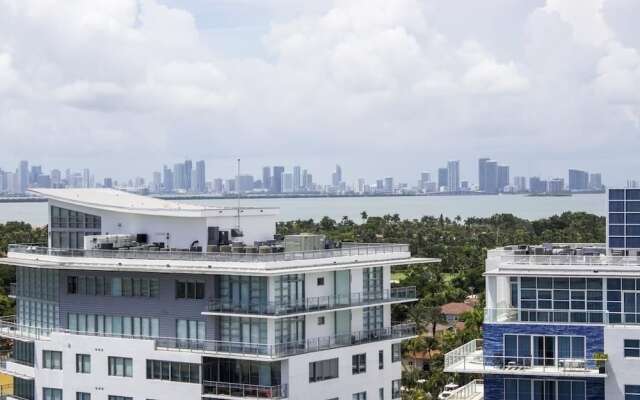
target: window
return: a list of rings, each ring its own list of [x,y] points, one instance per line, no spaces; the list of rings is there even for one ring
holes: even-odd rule
[[[401,389],[400,391],[401,385],[401,380],[393,380],[392,383],[392,390],[391,388],[392,394],[392,399],[396,399],[401,397]]]
[[[380,387],[382,388],[379,388],[379,400],[384,400],[384,388]]]
[[[132,358],[117,357],[113,357],[109,356],[108,359],[108,376],[132,377]]]
[[[152,360],[147,360],[146,369],[147,379],[167,380],[176,382],[193,383],[200,383],[200,365],[198,364]]]
[[[625,399],[623,400],[639,400],[640,398],[640,385],[625,385]]]
[[[368,331],[379,329],[383,329],[383,306],[375,306],[371,307],[367,307],[363,309],[363,330]]]
[[[52,388],[43,387],[43,400],[62,400],[62,389]]]
[[[323,277],[318,277],[317,280],[317,286],[324,286],[325,282],[325,278]]]
[[[378,360],[379,368],[380,370],[384,368],[384,354],[383,350],[379,350],[378,355]]]
[[[131,397],[121,396],[113,395],[109,395],[108,398],[108,400],[133,400],[133,398]]]
[[[76,392],[76,400],[91,400],[91,396],[90,393],[82,392]]]
[[[378,299],[382,299],[383,295],[383,267],[373,267],[371,268],[363,268],[363,300]]]
[[[625,339],[624,342],[624,355],[625,357],[636,358],[640,358],[640,340],[630,339]]]
[[[205,283],[201,281],[176,281],[176,299],[203,299],[205,295]]]
[[[305,316],[297,316],[299,317],[280,318],[275,321],[275,337],[276,343],[286,343],[302,341],[305,339]],[[266,321],[263,318],[262,321]]]
[[[366,353],[361,353],[363,354],[356,354],[352,356],[352,374],[356,374],[365,373],[366,371]]]
[[[561,381],[521,379],[505,379],[504,384],[505,400],[528,400],[532,399],[569,400],[585,400],[586,396],[585,385],[585,381]]]
[[[401,344],[399,343],[394,343],[391,345],[392,357],[392,362],[397,362],[401,361]]]
[[[176,335],[178,339],[195,340],[205,340],[205,322],[203,321],[178,319],[176,322]]]
[[[90,314],[79,314],[69,313],[67,320],[67,328],[72,331],[83,332],[92,332],[116,336],[123,335],[141,337],[159,337],[159,320],[155,318],[132,317],[126,316],[110,316]]]
[[[366,391],[364,391],[362,392],[354,393],[352,396],[352,400],[366,400],[367,398]]]
[[[78,290],[78,283],[77,285],[78,278],[74,276],[71,276],[67,277],[67,293],[70,294],[74,294],[78,293],[77,288]]]
[[[333,359],[324,360],[309,363],[309,383],[315,382],[338,378],[339,374],[338,367],[338,357]]]
[[[89,373],[91,372],[91,368],[90,355],[86,354],[76,354],[76,372],[79,373]]]
[[[324,316],[320,316],[320,318],[319,316],[317,320],[318,325],[324,325],[325,323],[325,318]]]
[[[43,350],[43,368],[52,369],[62,369],[62,352],[58,351],[53,351]]]

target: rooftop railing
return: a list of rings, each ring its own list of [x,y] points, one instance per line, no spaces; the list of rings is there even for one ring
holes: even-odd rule
[[[486,308],[484,311],[484,323],[515,323],[522,322],[526,323],[563,324],[594,324],[617,325],[640,325],[640,312],[611,312],[607,310],[587,310],[545,309],[503,308]]]
[[[517,265],[550,265],[573,266],[640,266],[640,256],[613,256],[609,255],[593,256],[569,255],[515,255],[511,253],[503,252],[496,254],[490,254],[489,258],[499,257],[501,263],[505,263]]]
[[[377,292],[363,293],[355,293],[344,295],[323,296],[306,298],[297,303],[268,302],[258,303],[246,303],[217,299],[211,299],[206,310],[213,313],[228,313],[262,315],[275,316],[317,311],[330,310],[365,305],[407,300],[408,301],[417,299],[417,293],[415,285],[408,287],[397,287]]]
[[[282,385],[269,386],[222,382],[204,380],[203,383],[203,394],[208,395],[220,395],[232,397],[255,399],[280,399],[287,398],[288,394],[288,387],[286,384]]]
[[[481,399],[484,393],[484,385],[482,379],[476,379],[450,393],[452,394],[445,399],[450,400],[476,400]]]
[[[224,252],[214,253],[173,250],[106,250],[62,249],[36,245],[9,244],[8,253],[27,254],[61,257],[99,258],[120,259],[167,260],[192,261],[233,262],[267,262],[308,260],[352,256],[363,256],[381,254],[397,254],[400,258],[409,251],[409,245],[405,244],[363,243],[343,243],[343,247],[319,250],[269,253],[242,253]]]
[[[202,340],[162,337],[147,337],[139,335],[131,335],[100,332],[76,331],[60,328],[41,328],[15,324],[15,316],[0,318],[0,337],[6,337],[24,340],[34,340],[47,338],[54,332],[88,336],[134,339],[153,340],[156,347],[171,350],[210,353],[226,353],[250,357],[276,358],[308,353],[329,349],[355,345],[391,339],[398,339],[411,337],[416,335],[416,326],[412,323],[391,325],[390,327],[349,333],[315,338],[279,344],[272,344],[252,343],[217,340]]]

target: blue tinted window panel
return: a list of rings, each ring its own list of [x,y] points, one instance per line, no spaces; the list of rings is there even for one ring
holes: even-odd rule
[[[609,221],[607,221],[611,224],[624,224],[625,222],[625,214],[621,213],[609,213]]]
[[[625,246],[625,242],[624,237],[610,237],[609,240],[609,247],[614,248],[624,248]]]
[[[640,237],[627,237],[626,242],[626,247],[629,248],[640,248]]]
[[[640,236],[640,225],[630,225],[626,226],[626,235],[629,236]],[[618,234],[613,235],[615,234],[610,233],[611,236],[618,236]]]
[[[627,213],[626,216],[626,223],[629,224],[640,224],[640,213]]]
[[[622,201],[610,201],[609,204],[609,211],[612,212],[624,212],[625,210],[625,203]]]
[[[609,235],[612,236],[624,236],[625,234],[625,229],[624,225],[609,225]]]
[[[640,201],[627,201],[625,209],[629,212],[640,212]]]
[[[623,189],[613,189],[609,190],[609,199],[612,200],[622,200],[625,198],[625,194]]]
[[[629,200],[640,200],[640,189],[626,189],[626,199]]]

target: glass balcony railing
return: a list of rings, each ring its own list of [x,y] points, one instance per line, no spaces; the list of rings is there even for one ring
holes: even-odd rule
[[[349,295],[339,295],[312,297],[307,298],[297,303],[290,303],[284,304],[279,302],[251,303],[246,303],[217,299],[210,299],[206,312],[213,313],[223,313],[244,314],[276,316],[353,307],[391,302],[408,301],[417,300],[417,292],[415,286],[393,288],[373,293],[353,293]]]
[[[59,328],[40,328],[16,324],[13,316],[0,319],[0,337],[4,337],[25,340],[35,340],[48,337],[55,332],[78,335],[102,337],[111,337],[127,339],[153,340],[156,348],[196,352],[232,354],[249,357],[278,358],[330,349],[392,339],[401,339],[416,336],[416,325],[411,323],[394,325],[390,327],[349,333],[315,338],[279,344],[268,344],[213,340],[200,340],[160,337],[149,337],[99,332],[82,332]]]
[[[51,248],[38,245],[11,244],[8,249],[8,253],[37,255],[59,257],[91,258],[130,259],[161,260],[197,261],[226,262],[262,262],[295,261],[352,256],[387,255],[396,255],[400,258],[408,257],[409,245],[405,244],[361,243],[343,243],[343,247],[330,249],[274,253],[213,253],[189,251],[137,250],[100,250],[66,249]]]
[[[606,360],[580,357],[538,357],[530,355],[522,357],[499,355],[489,356],[484,354],[482,346],[483,342],[480,338],[455,349],[445,355],[445,372],[454,373],[485,373],[510,374],[519,375],[524,374],[539,375],[607,377]]]
[[[263,399],[283,399],[288,397],[288,387],[285,383],[284,385],[269,386],[222,382],[210,381],[205,380],[202,385],[203,387],[203,394],[208,395],[214,395],[240,398],[244,399],[248,398]]]
[[[512,308],[486,308],[484,311],[484,323],[513,323],[517,322],[553,324],[594,324],[617,325],[640,325],[640,313],[636,312],[612,312],[605,310],[577,310],[555,309],[534,309]]]

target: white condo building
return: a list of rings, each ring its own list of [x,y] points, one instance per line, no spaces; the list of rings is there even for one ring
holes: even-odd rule
[[[400,341],[415,336],[415,326],[391,322],[391,304],[416,301],[415,287],[391,287],[391,266],[434,262],[438,260],[411,258],[408,245],[344,243],[339,247],[319,235],[275,236],[276,208],[217,208],[177,203],[106,189],[43,189],[36,192],[48,198],[49,220],[49,244],[12,244],[3,263],[17,266],[17,282],[12,293],[16,300],[16,316],[0,322],[0,336],[13,340],[12,355],[0,363],[0,372],[14,376],[14,394],[11,398],[34,400],[146,400],[232,399],[251,398],[322,400],[378,400],[400,398]]]

